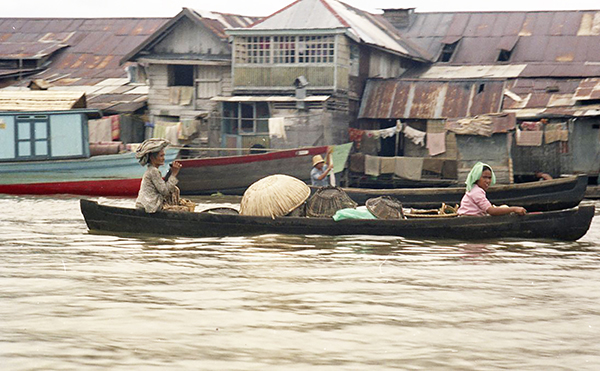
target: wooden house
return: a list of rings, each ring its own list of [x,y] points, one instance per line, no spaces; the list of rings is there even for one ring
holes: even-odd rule
[[[148,93],[148,105],[151,122],[154,126],[155,135],[159,129],[169,128],[178,123],[183,123],[190,133],[199,130],[199,135],[194,135],[210,147],[220,147],[219,127],[209,127],[209,119],[218,116],[218,104],[210,99],[216,96],[230,96],[232,92],[231,61],[232,54],[228,37],[225,33],[225,28],[244,27],[254,22],[257,18],[218,13],[198,11],[184,7],[181,12],[166,23],[121,59],[122,63],[135,62],[146,70],[150,86]]]
[[[348,128],[356,119],[365,81],[371,77],[397,77],[408,69],[417,67],[428,61],[428,55],[402,38],[390,23],[383,18],[354,8],[336,0],[298,0],[248,27],[229,29],[225,32],[232,37],[232,96],[219,96],[212,99],[221,103],[222,142],[224,146],[236,148],[263,147],[280,148],[342,143],[348,141]]]

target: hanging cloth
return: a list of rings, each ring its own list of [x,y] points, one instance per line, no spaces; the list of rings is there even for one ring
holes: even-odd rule
[[[282,138],[285,140],[287,140],[285,129],[285,118],[283,117],[276,117],[272,118],[269,118],[268,121],[269,130],[269,134],[271,138]]]
[[[392,127],[380,130],[380,137],[384,139],[392,137],[396,134],[396,126]]]
[[[395,157],[395,175],[402,178],[413,180],[420,180],[421,178],[423,166],[423,158],[417,157]]]
[[[380,157],[376,156],[366,155],[365,158],[365,174],[368,175],[375,176],[379,176],[380,174]]]
[[[424,132],[414,129],[411,127],[407,125],[405,125],[403,129],[404,135],[408,138],[416,145],[424,146],[425,144],[425,140],[426,132]]]
[[[435,156],[446,152],[446,131],[441,133],[427,133],[427,147],[430,156]]]

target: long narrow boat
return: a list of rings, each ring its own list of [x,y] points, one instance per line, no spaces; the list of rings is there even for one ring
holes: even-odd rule
[[[135,196],[138,192],[145,168],[139,165],[133,152],[92,156],[89,141],[89,119],[101,117],[101,111],[89,109],[72,109],[52,111],[0,111],[0,193],[9,194],[69,194],[103,196]],[[166,149],[166,161],[173,161],[178,153],[176,149]]]
[[[581,206],[573,209],[527,214],[523,216],[514,215],[479,217],[427,218],[392,220],[345,220],[336,222],[331,218],[280,217],[276,218],[207,213],[171,212],[161,212],[150,214],[138,209],[101,205],[94,201],[82,199],[80,203],[81,210],[88,227],[92,231],[115,233],[134,233],[196,237],[214,237],[271,234],[287,234],[302,235],[311,234],[334,235],[383,235],[415,238],[474,240],[506,238],[531,239],[552,239],[573,241],[582,237],[587,233],[594,215],[594,206]]]
[[[209,194],[217,192],[228,194],[241,195],[250,185],[258,180],[270,175],[279,174],[289,175],[305,181],[309,180],[312,163],[312,156],[326,153],[328,146],[321,146],[284,150],[267,153],[235,156],[213,157],[194,159],[186,159],[178,160],[184,164],[178,175],[179,182],[178,186],[182,194],[189,195]]]
[[[49,194],[67,194],[101,196],[133,196],[137,195],[145,168],[138,163],[133,152],[128,153],[104,155],[78,159],[10,162],[0,162],[0,193],[9,194],[32,194],[36,195]],[[175,149],[167,149],[165,159],[170,162],[174,160],[179,152]]]
[[[588,181],[586,175],[580,175],[543,181],[505,185],[498,185],[490,187],[487,192],[487,197],[493,204],[498,205],[523,206],[529,211],[546,211],[566,209],[577,206],[584,198]],[[427,209],[439,207],[440,203],[459,204],[465,192],[465,187],[449,187],[447,188],[418,188],[410,189],[406,188],[390,189],[343,188],[346,193],[355,201],[360,204],[364,204],[367,199],[382,196],[390,196],[398,199],[406,207]]]

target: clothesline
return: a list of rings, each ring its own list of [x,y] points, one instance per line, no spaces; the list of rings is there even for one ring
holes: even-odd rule
[[[248,150],[264,152],[272,152],[289,151],[289,149],[279,149],[257,148],[210,148],[196,147],[174,146],[169,146],[169,148],[184,150],[201,151],[241,151]]]
[[[446,152],[445,140],[446,132],[436,133],[429,133],[418,130],[411,127],[407,124],[397,120],[396,125],[388,128],[375,130],[365,130],[353,128],[349,128],[349,139],[356,143],[358,149],[363,137],[372,138],[376,139],[381,138],[385,139],[397,135],[401,132],[416,145],[422,146],[426,146],[431,156],[434,156]],[[396,140],[396,153],[398,148],[398,140]],[[425,138],[427,138],[427,146],[425,143]]]

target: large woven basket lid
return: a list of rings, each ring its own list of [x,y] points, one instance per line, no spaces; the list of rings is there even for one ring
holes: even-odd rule
[[[401,202],[391,197],[387,196],[380,196],[382,197],[372,198],[367,200],[365,204],[368,210],[379,219],[403,219],[404,215]]]
[[[252,184],[244,193],[240,206],[240,215],[276,217],[286,215],[306,201],[310,195],[310,187],[300,180],[291,176],[280,174],[276,174],[261,179]]]
[[[306,212],[308,216],[315,217],[331,217],[339,210],[347,208],[356,208],[357,204],[349,197],[345,191],[338,187],[322,187],[317,190],[309,200],[307,203]]]

